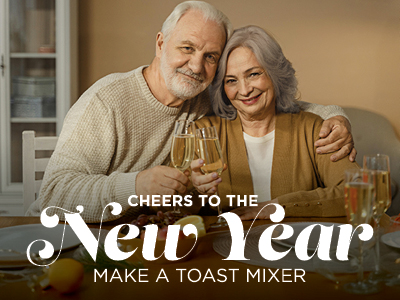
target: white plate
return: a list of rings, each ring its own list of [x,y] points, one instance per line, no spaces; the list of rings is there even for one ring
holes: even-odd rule
[[[6,252],[4,250],[11,249],[17,252],[24,253],[27,251],[29,244],[36,240],[41,239],[50,242],[53,246],[55,251],[59,251],[61,248],[62,239],[64,228],[64,224],[60,224],[53,228],[47,228],[40,224],[30,224],[28,225],[23,225],[4,228],[0,228],[0,249],[4,249],[0,252],[0,268],[4,268],[14,266],[24,266],[30,264],[26,254],[21,254]],[[69,225],[65,225],[65,229],[64,238],[62,246],[62,250],[70,249],[79,245],[80,241],[75,234]],[[31,253],[37,253],[44,248],[44,242],[36,242],[31,248]]]
[[[400,231],[396,231],[394,232],[393,232],[385,234],[381,237],[381,241],[387,245],[392,247],[400,249]]]
[[[284,240],[271,240],[275,243],[287,247],[294,247],[298,236],[302,230],[311,225],[320,224],[326,226],[330,226],[334,225],[330,249],[332,250],[336,249],[338,241],[340,229],[338,226],[345,224],[338,223],[316,222],[293,222],[289,223],[281,223],[286,224],[291,226],[294,231],[293,235],[289,238]],[[314,251],[317,247],[319,241],[320,235],[320,227],[316,226],[313,230],[310,236],[307,247],[308,251]],[[281,225],[274,230],[273,236],[279,236],[283,230]],[[357,247],[358,243],[358,239],[354,238],[350,244],[350,248]]]

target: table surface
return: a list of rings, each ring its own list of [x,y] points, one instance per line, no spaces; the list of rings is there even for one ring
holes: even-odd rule
[[[262,274],[264,268],[233,261],[227,261],[212,249],[212,234],[208,234],[198,247],[194,257],[190,261],[164,264],[147,263],[141,272],[146,275],[141,279],[149,282],[138,282],[138,276],[133,275],[137,282],[129,279],[125,282],[125,269],[119,272],[123,282],[118,279],[110,280],[114,270],[108,270],[108,282],[97,277],[97,282],[94,282],[94,272],[86,272],[84,282],[78,291],[69,295],[61,295],[53,289],[42,291],[31,292],[25,282],[19,282],[0,285],[0,299],[118,299],[228,299],[249,299],[253,297],[267,297],[271,299],[398,299],[400,295],[400,286],[384,287],[379,294],[362,296],[349,294],[341,290],[340,286],[317,273],[307,272],[304,277],[306,283],[298,279],[294,282],[282,282],[282,270],[277,271],[279,282],[270,275],[277,270],[265,268],[265,282],[259,282],[255,279],[246,280],[247,269],[254,273],[259,268]],[[0,228],[26,224],[35,224],[40,223],[39,217],[0,217]],[[287,218],[282,222],[323,222],[346,223],[346,218]],[[190,282],[187,275],[188,271],[196,268],[201,273],[201,278],[210,278],[197,282]],[[113,228],[119,221],[104,223],[102,228],[109,229]],[[217,217],[203,217],[207,228]],[[356,279],[355,273],[340,277],[347,281]],[[271,224],[269,220],[256,221],[254,225]],[[286,281],[294,280],[294,272],[285,271],[292,276],[285,277]],[[162,268],[168,279],[157,279],[160,274]],[[193,270],[191,279],[196,279],[198,271]],[[250,227],[251,221],[242,222],[245,228]],[[224,277],[220,276],[218,272],[227,276],[226,282],[218,282],[224,281]],[[184,269],[182,278],[178,269]],[[214,276],[215,282],[206,274]],[[388,219],[384,218],[384,227]],[[99,227],[93,224],[89,227]],[[233,272],[232,269],[239,269]]]

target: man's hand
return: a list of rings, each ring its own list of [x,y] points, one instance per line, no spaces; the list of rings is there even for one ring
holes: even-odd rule
[[[205,175],[202,173],[200,168],[203,166],[204,162],[202,159],[192,160],[191,166],[192,172],[191,177],[193,185],[199,192],[203,194],[207,194],[211,195],[217,192],[217,188],[218,184],[222,182],[222,180],[216,172],[209,174]],[[227,165],[224,163],[224,170],[227,170]]]
[[[190,181],[186,175],[174,168],[169,167],[165,166],[157,166],[143,171],[142,171],[137,175],[136,180],[136,195],[173,195],[178,193],[183,194],[186,192],[186,189]]]
[[[351,132],[351,127],[349,121],[345,117],[341,116],[336,116],[331,118],[324,121],[321,128],[319,135],[321,139],[314,143],[317,148],[317,153],[319,154],[330,153],[339,150],[338,152],[334,154],[330,157],[331,161],[335,161],[339,160],[349,154],[349,160],[354,163],[357,153],[354,144],[353,138]]]
[[[230,212],[237,214],[240,218],[242,220],[252,220],[257,218],[258,219],[269,219],[271,214],[275,212],[276,208],[273,206],[268,206],[264,208],[263,207],[270,203],[278,203],[278,202],[275,198],[274,200],[257,203],[257,206],[251,206],[239,207],[235,209],[234,209]]]

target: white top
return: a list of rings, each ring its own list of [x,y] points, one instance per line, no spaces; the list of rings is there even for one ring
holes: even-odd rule
[[[275,135],[275,131],[273,131],[262,137],[253,137],[243,132],[245,144],[246,145],[248,161],[252,178],[253,184],[254,194],[258,196],[258,202],[271,201],[271,193],[270,189],[271,183],[271,172],[272,168],[273,154]]]

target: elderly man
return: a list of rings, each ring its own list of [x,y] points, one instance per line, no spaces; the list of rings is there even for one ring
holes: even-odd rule
[[[178,5],[164,23],[161,31],[156,37],[156,56],[149,66],[142,66],[128,73],[108,75],[97,82],[84,93],[68,113],[57,146],[46,170],[39,198],[30,208],[27,215],[36,215],[46,207],[53,206],[74,212],[79,204],[85,208],[81,214],[86,222],[96,222],[114,219],[118,217],[111,214],[110,209],[103,209],[111,202],[116,202],[122,205],[122,215],[129,211],[128,197],[132,195],[169,195],[185,192],[189,181],[188,177],[175,169],[168,167],[172,131],[175,121],[179,119],[195,120],[210,112],[210,105],[206,89],[213,79],[224,46],[231,33],[231,25],[226,16],[207,3],[198,1],[188,1]],[[339,124],[344,121],[339,119],[328,123],[323,129],[328,133],[335,124],[336,131],[330,137],[343,135],[345,139],[349,139],[345,126]],[[351,142],[346,147],[339,156],[345,156],[352,147]],[[335,148],[344,144],[340,140],[327,148]]]

